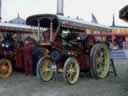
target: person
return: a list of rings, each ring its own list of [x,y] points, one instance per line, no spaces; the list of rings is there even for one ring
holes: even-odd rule
[[[113,43],[113,49],[117,50],[118,48],[119,50],[119,47],[117,43],[116,42],[115,40]]]
[[[24,42],[24,46],[22,48],[23,52],[24,66],[25,74],[27,75],[31,74],[29,75],[33,75],[33,62],[32,61],[33,57],[34,43],[35,45],[34,39],[30,38],[32,37],[27,37]]]
[[[37,63],[41,57],[41,56],[40,52],[41,54],[41,49],[39,45],[35,45],[34,49],[33,50],[33,75],[36,75],[36,69]]]

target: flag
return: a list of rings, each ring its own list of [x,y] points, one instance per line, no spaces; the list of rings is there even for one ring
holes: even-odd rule
[[[98,23],[97,19],[96,18],[92,12],[92,17],[91,22],[94,23]]]

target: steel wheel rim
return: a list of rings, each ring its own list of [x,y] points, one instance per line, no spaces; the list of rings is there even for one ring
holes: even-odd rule
[[[2,59],[1,61],[0,59],[0,77],[5,78],[7,78],[11,75],[12,71],[12,65],[10,61],[6,59]]]
[[[41,63],[40,68],[39,70],[41,79],[45,80],[43,81],[48,81],[52,78],[53,74],[52,67],[52,61],[49,59],[48,58],[44,59]]]
[[[73,84],[78,80],[79,76],[79,66],[78,62],[74,61],[73,63],[73,61],[69,61],[69,65],[68,65],[66,73],[68,81],[72,84]]]
[[[109,70],[109,53],[107,49],[108,48],[98,48],[96,54],[96,69],[97,73],[100,78],[104,78],[107,74]]]

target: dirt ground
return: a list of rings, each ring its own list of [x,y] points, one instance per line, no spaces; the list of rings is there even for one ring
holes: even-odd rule
[[[112,72],[107,78],[106,78],[102,80],[97,80],[92,78],[87,75],[89,74],[83,74],[81,75],[78,83],[72,86],[65,83],[61,74],[56,76],[54,79],[49,82],[42,82],[38,80],[35,76],[25,76],[24,73],[16,72],[14,72],[12,76],[8,79],[0,79],[0,96],[128,96],[128,59],[117,59],[119,60],[114,60],[118,76],[119,77],[115,77]]]

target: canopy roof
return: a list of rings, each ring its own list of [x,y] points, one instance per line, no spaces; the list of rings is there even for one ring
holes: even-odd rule
[[[17,24],[7,23],[2,23],[1,21],[0,26],[0,32],[38,32],[38,28],[36,27],[32,28],[32,26],[25,25],[21,24]],[[40,32],[41,32],[44,30],[40,28]]]
[[[71,26],[74,27],[83,29],[88,28],[101,30],[105,30],[106,32],[106,30],[111,31],[111,27],[99,24],[97,24],[85,21],[85,20],[73,18],[63,16],[59,15],[49,14],[39,14],[37,15],[29,16],[26,21],[26,24],[33,26],[38,26],[39,23],[41,27],[46,27],[50,26],[50,20],[52,20],[53,26],[55,29],[58,25],[58,24]]]
[[[25,25],[25,20],[24,19],[20,17],[19,12],[17,16],[17,17],[9,21],[9,23],[16,24],[21,24]]]

